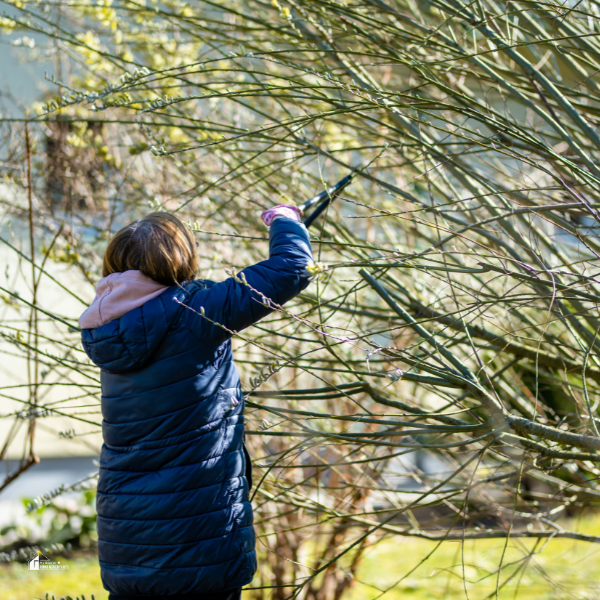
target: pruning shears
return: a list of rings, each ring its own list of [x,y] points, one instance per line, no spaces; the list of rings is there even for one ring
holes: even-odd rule
[[[304,224],[308,229],[314,222],[325,210],[329,205],[355,177],[360,167],[356,167],[351,173],[335,184],[322,192],[306,201],[298,206],[301,214],[303,215],[313,206],[317,205],[313,212],[304,219]]]

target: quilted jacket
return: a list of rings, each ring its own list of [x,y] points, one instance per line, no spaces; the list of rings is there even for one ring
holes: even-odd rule
[[[91,360],[101,368],[103,436],[97,499],[98,548],[103,586],[113,594],[158,595],[217,593],[238,588],[250,582],[256,569],[255,540],[244,449],[244,400],[229,338],[236,332],[252,325],[271,312],[264,297],[280,305],[295,297],[308,283],[306,267],[312,260],[310,242],[305,226],[287,218],[277,218],[270,228],[270,258],[242,271],[247,284],[232,278],[219,283],[197,280],[168,288],[162,294],[99,328],[82,330],[83,347]]]

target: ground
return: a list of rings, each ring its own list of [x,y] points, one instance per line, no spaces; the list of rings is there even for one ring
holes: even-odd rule
[[[465,543],[464,552],[460,543],[446,542],[439,545],[426,541],[407,538],[395,538],[376,547],[366,555],[358,574],[357,581],[346,600],[373,600],[382,596],[387,600],[423,600],[458,599],[479,600],[494,598],[497,584],[497,567],[504,553],[503,564],[508,566],[500,576],[498,597],[502,599],[547,600],[561,599],[594,600],[600,597],[600,545],[565,539],[556,539],[539,543],[536,554],[527,561],[525,559],[536,543],[531,540],[511,540],[504,551],[504,540],[489,540]],[[96,557],[84,556],[67,562],[70,566],[67,571],[36,572],[28,570],[27,565],[13,564],[0,568],[0,599],[5,600],[32,600],[55,596],[57,600],[68,595],[73,598],[85,596],[85,600],[106,600],[109,594],[102,589]],[[590,534],[600,535],[600,515],[581,520],[576,524],[577,530]],[[468,582],[465,587],[463,580],[463,572]]]

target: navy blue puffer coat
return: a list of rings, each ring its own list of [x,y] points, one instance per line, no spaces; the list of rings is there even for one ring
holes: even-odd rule
[[[117,595],[163,595],[215,593],[238,588],[250,582],[256,569],[255,541],[244,450],[244,401],[231,347],[231,332],[243,330],[271,312],[258,292],[279,305],[287,302],[307,286],[306,267],[312,260],[309,238],[305,226],[287,218],[276,218],[270,229],[270,259],[243,270],[248,286],[232,278],[219,283],[198,280],[169,288],[147,303],[98,328],[82,332],[83,347],[92,361],[101,368],[103,438],[97,500],[99,557],[104,588]]]

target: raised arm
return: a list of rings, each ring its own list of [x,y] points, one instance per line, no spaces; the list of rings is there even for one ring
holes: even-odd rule
[[[196,314],[188,315],[191,330],[200,339],[208,339],[213,343],[220,343],[232,335],[228,331],[210,321],[222,325],[231,331],[240,331],[255,323],[274,310],[266,306],[261,294],[277,305],[282,305],[300,293],[309,283],[306,267],[313,261],[308,232],[303,224],[290,217],[278,216],[270,224],[269,251],[269,259],[248,267],[238,274],[238,279],[231,277],[224,281],[210,285],[207,289],[199,290],[192,295],[187,303],[195,311],[201,314],[203,308],[206,319]],[[246,284],[239,280],[245,278]]]

